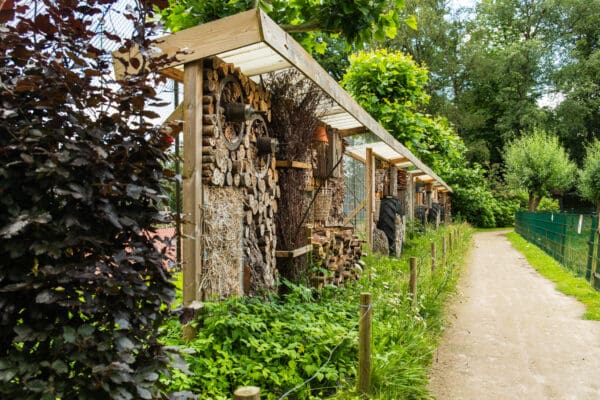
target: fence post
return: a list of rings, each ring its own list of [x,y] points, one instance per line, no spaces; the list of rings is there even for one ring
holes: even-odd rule
[[[253,386],[244,386],[246,387],[241,387],[235,390],[234,395],[234,400],[260,400],[260,388]]]
[[[596,287],[595,283],[596,279],[595,275],[596,275],[598,260],[598,253],[600,244],[598,239],[600,235],[600,213],[595,227],[592,221],[592,229],[594,233],[594,238],[592,241],[593,250],[592,253],[592,259],[590,275],[590,285],[594,288]]]
[[[446,266],[447,260],[447,240],[445,236],[442,239],[442,265],[445,266]]]
[[[415,257],[411,257],[410,260],[410,269],[409,288],[409,292],[411,296],[413,306],[416,302],[417,296],[417,258]]]
[[[371,311],[372,297],[371,293],[361,293],[360,298],[360,303],[359,338],[359,380],[358,389],[360,393],[368,395],[370,391],[371,354],[371,319],[372,313]]]
[[[448,250],[451,254],[453,250],[453,234],[451,230],[448,235],[449,235],[448,244]]]
[[[431,245],[431,271],[432,273],[435,272],[436,266],[436,244],[434,241]]]

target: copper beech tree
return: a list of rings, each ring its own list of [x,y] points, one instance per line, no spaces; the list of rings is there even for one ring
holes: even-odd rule
[[[169,364],[169,354],[157,340],[159,327],[169,313],[175,289],[162,265],[162,255],[154,248],[154,226],[169,221],[159,210],[164,201],[162,186],[165,137],[146,120],[156,116],[146,108],[157,101],[152,79],[146,73],[115,82],[110,76],[110,55],[92,40],[98,33],[125,49],[135,43],[142,51],[148,44],[150,2],[137,2],[123,13],[133,28],[133,38],[126,39],[102,30],[100,22],[114,6],[114,0],[15,0],[0,30],[0,397],[6,399],[149,399],[163,396],[157,385],[160,372]]]

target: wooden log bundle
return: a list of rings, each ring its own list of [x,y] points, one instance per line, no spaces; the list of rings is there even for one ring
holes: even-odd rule
[[[342,285],[348,280],[353,280],[358,279],[364,268],[364,263],[360,260],[362,255],[362,242],[353,232],[353,228],[343,227],[337,227],[331,228],[318,228],[313,231],[312,237],[313,251],[312,255],[313,261],[313,265],[317,266],[318,271],[311,277],[316,286],[319,287],[324,284],[332,284],[338,286]]]
[[[274,157],[265,153],[265,147],[259,153],[257,136],[263,135],[262,144],[267,143],[266,121],[270,120],[271,97],[269,92],[246,76],[232,64],[224,62],[216,57],[204,59],[203,102],[202,175],[203,183],[211,187],[235,187],[242,191],[244,200],[243,234],[244,264],[243,272],[244,290],[245,294],[259,294],[264,287],[274,286],[275,268],[275,254],[276,244],[274,218],[277,208],[277,199],[279,195],[278,174],[275,168]],[[261,111],[261,117],[250,117],[252,120],[233,120],[232,111],[243,109],[244,105],[251,105],[255,111]]]

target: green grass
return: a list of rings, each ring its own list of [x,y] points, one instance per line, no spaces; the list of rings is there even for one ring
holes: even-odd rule
[[[590,283],[584,278],[576,276],[569,270],[565,268],[558,262],[535,245],[528,242],[514,231],[506,235],[509,240],[516,249],[524,255],[529,263],[542,275],[556,284],[556,289],[565,294],[575,298],[586,306],[586,311],[583,316],[584,319],[593,320],[600,320],[600,293],[590,286]]]
[[[371,256],[364,258],[372,279],[361,279],[354,291],[367,291],[373,294],[371,398],[384,400],[395,399],[431,399],[427,389],[428,379],[428,370],[439,339],[444,329],[444,310],[447,299],[454,292],[459,273],[471,241],[472,229],[464,225],[452,227],[453,231],[461,230],[461,241],[448,256],[446,266],[440,266],[442,238],[449,233],[444,227],[436,231],[428,231],[426,235],[416,236],[407,242],[400,259],[376,256]],[[409,257],[416,257],[418,261],[418,298],[416,304],[412,304],[408,296]],[[337,400],[356,399],[361,398],[356,394],[354,382],[349,382],[348,388],[339,392],[333,397]],[[438,268],[435,273],[431,273],[430,254],[431,242],[436,242],[438,254]]]

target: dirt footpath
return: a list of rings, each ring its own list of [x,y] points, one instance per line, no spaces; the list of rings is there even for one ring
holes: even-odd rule
[[[487,232],[475,234],[475,246],[471,253],[468,265],[459,283],[459,292],[448,313],[448,326],[434,359],[431,374],[430,390],[438,400],[500,400],[529,399],[542,400],[551,399],[600,400],[600,322],[581,320],[585,307],[575,300],[556,291],[553,283],[540,276],[510,244],[501,232]]]

